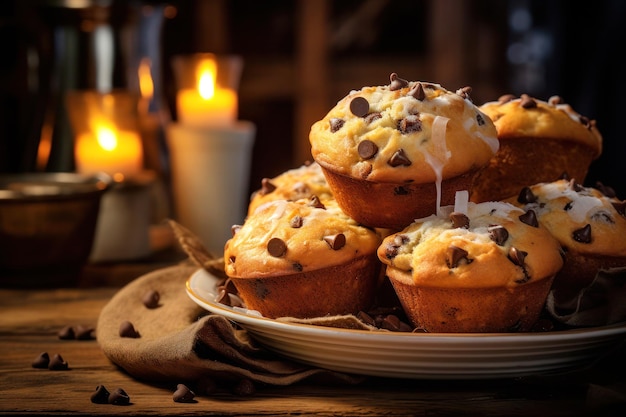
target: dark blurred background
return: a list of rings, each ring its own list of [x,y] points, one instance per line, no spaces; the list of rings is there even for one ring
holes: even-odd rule
[[[451,91],[469,84],[475,104],[493,100],[505,93],[527,93],[545,100],[558,93],[580,113],[596,121],[604,137],[604,153],[592,166],[586,184],[593,185],[597,180],[614,187],[621,198],[626,198],[626,145],[620,124],[626,112],[625,101],[619,91],[625,70],[622,56],[626,48],[626,2],[618,0],[599,0],[579,8],[579,3],[562,0],[195,0],[162,2],[151,0],[3,0],[0,12],[0,172],[44,171],[70,171],[74,169],[71,139],[62,94],[71,89],[98,88],[138,89],[137,70],[141,58],[150,58],[155,90],[149,109],[176,121],[174,102],[176,92],[170,64],[174,55],[201,52],[241,55],[245,61],[239,94],[239,118],[258,125],[250,184],[251,191],[259,187],[261,178],[272,176],[310,160],[308,133],[310,126],[352,89],[388,83],[390,72],[397,72],[402,78],[438,82]],[[52,144],[46,158],[36,159],[44,137]],[[167,165],[167,149],[162,149],[163,158],[151,163]]]

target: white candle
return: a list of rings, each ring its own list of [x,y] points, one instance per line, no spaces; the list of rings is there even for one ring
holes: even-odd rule
[[[120,174],[128,177],[141,172],[143,163],[143,149],[139,134],[131,131],[119,131],[109,125],[103,124],[97,124],[91,132],[83,133],[78,136],[75,148],[75,155],[77,172],[88,174],[99,172],[104,172],[111,175]]]
[[[196,70],[197,83],[196,88],[181,89],[177,94],[177,105],[178,119],[180,123],[185,125],[202,127],[213,126],[226,126],[231,125],[237,120],[237,110],[238,100],[236,92],[232,89],[224,88],[216,84],[216,65],[215,61],[203,59]]]

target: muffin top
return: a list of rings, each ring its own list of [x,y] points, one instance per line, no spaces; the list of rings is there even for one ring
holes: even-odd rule
[[[485,165],[498,149],[497,133],[494,124],[471,102],[469,86],[452,93],[436,83],[403,80],[393,73],[390,78],[390,84],[382,86],[368,86],[356,91],[352,91],[332,108],[325,117],[312,125],[309,139],[312,147],[312,156],[320,165],[337,173],[352,177],[376,182],[399,183],[427,183],[454,177]]]
[[[275,200],[288,200],[293,201],[311,197],[315,194],[320,200],[325,201],[333,198],[332,194],[320,167],[317,163],[313,162],[293,169],[288,170],[271,179],[265,177],[262,181],[261,188],[254,192],[251,197],[248,209],[248,214],[250,214],[259,206],[267,202]]]
[[[376,231],[359,225],[339,208],[334,200],[328,200],[323,203],[315,196],[310,198],[295,201],[279,200],[270,201],[258,207],[246,220],[242,226],[234,228],[233,236],[224,247],[225,271],[228,276],[248,278],[291,274],[341,265],[361,256],[374,255],[381,241],[381,237]]]
[[[625,211],[626,201],[621,201],[612,194],[606,195],[599,189],[591,187],[585,187],[578,184],[573,180],[561,179],[553,182],[541,183],[522,189],[518,197],[510,202],[527,210],[533,210],[536,214],[539,222],[553,234],[563,247],[570,251],[581,254],[615,256],[622,257],[626,256],[626,222]]]
[[[533,212],[527,212],[509,203],[499,202],[473,203],[469,202],[466,210],[455,211],[453,206],[443,207],[440,215],[417,220],[402,231],[386,237],[378,250],[378,258],[388,266],[411,274],[414,283],[419,286],[457,288],[511,287],[554,276],[563,266],[560,245],[547,230],[538,224]]]
[[[508,94],[500,97],[498,101],[490,101],[478,107],[492,119],[496,127],[499,139],[532,138],[541,138],[572,141],[587,145],[594,153],[597,158],[602,152],[602,137],[596,126],[596,122],[578,113],[559,96],[552,96],[547,102],[524,94],[519,97]]]

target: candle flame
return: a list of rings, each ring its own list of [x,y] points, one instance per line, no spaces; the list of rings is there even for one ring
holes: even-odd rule
[[[118,145],[118,141],[117,136],[113,128],[106,126],[102,126],[97,128],[96,133],[97,141],[101,148],[105,150],[110,152],[114,150]]]
[[[217,70],[215,61],[209,60],[203,60],[200,64],[198,68],[198,90],[201,97],[206,100],[210,99],[214,96],[215,92],[215,84],[216,74]]]
[[[139,86],[140,92],[142,97],[149,99],[153,97],[154,91],[154,87],[153,80],[151,74],[151,60],[148,58],[143,58],[140,63],[138,70]]]

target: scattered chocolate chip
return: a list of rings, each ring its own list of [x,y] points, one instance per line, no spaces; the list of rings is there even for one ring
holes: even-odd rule
[[[233,388],[233,394],[240,396],[248,396],[253,395],[256,391],[255,385],[250,379],[244,378],[239,381]]]
[[[501,104],[504,104],[517,98],[516,97],[516,96],[512,94],[504,94],[498,98],[498,102]]]
[[[181,403],[189,403],[194,402],[195,394],[193,391],[184,384],[177,384],[177,388],[173,394],[173,401]]]
[[[295,271],[300,272],[302,272],[303,268],[302,264],[298,262],[294,262],[292,265],[292,267]]]
[[[68,325],[68,326],[63,327],[57,334],[59,339],[64,340],[71,340],[75,338],[74,328],[73,327]]]
[[[36,358],[35,359],[31,364],[32,367],[42,369],[46,368],[47,369],[50,362],[49,354],[47,352],[43,352]]]
[[[378,327],[388,330],[396,332],[410,332],[413,328],[400,320],[397,316],[393,314],[389,314],[384,317]]]
[[[409,194],[409,190],[403,186],[396,186],[393,191],[394,193],[394,195],[407,195]]]
[[[329,121],[329,125],[331,133],[334,133],[341,129],[344,125],[345,121],[343,119],[337,118],[331,118]]]
[[[592,239],[591,229],[591,225],[587,224],[582,228],[575,230],[572,234],[573,239],[578,242],[583,243],[591,243]]]
[[[420,101],[423,101],[426,97],[424,89],[421,82],[417,82],[413,87],[408,93],[409,96],[411,96]]]
[[[334,250],[338,250],[345,246],[346,242],[346,238],[344,234],[342,233],[337,233],[339,234],[324,236],[323,240],[328,244],[330,248]]]
[[[398,130],[402,132],[403,134],[407,134],[413,132],[418,132],[422,130],[422,123],[418,115],[407,115],[406,117],[398,122]]]
[[[563,98],[557,95],[556,95],[549,97],[548,102],[549,104],[555,106],[559,104],[564,104],[564,102]]]
[[[308,206],[321,209],[325,209],[326,208],[317,195],[314,195],[310,197],[308,202]]]
[[[382,118],[382,114],[379,112],[373,112],[364,117],[365,122],[368,124],[372,123],[374,121]]]
[[[529,187],[524,187],[520,192],[518,196],[517,201],[522,204],[524,204],[533,203],[537,201],[537,197],[536,196]]]
[[[398,90],[407,86],[408,86],[409,82],[408,81],[397,76],[397,73],[391,73],[390,76],[390,90],[393,91]]]
[[[94,332],[95,328],[88,326],[79,325],[74,329],[75,339],[78,340],[91,340],[95,339]]]
[[[478,126],[482,126],[485,125],[485,120],[482,114],[478,113],[476,116],[476,119]]]
[[[534,210],[528,210],[523,214],[518,217],[521,222],[533,227],[539,227],[539,223],[536,214]]]
[[[620,215],[625,216],[626,216],[626,200],[622,201],[613,201],[611,202],[613,206]]]
[[[66,370],[69,368],[68,363],[64,360],[60,354],[55,354],[50,361],[48,365],[48,369],[51,370]]]
[[[261,187],[260,192],[259,190],[260,195],[265,195],[270,193],[274,191],[277,187],[272,183],[270,179],[264,177],[261,181]]]
[[[148,290],[144,295],[142,301],[145,307],[149,309],[153,309],[158,307],[159,306],[160,296],[159,292],[155,290]]]
[[[97,385],[96,389],[94,393],[93,392],[90,398],[92,403],[101,404],[108,404],[109,400],[110,393],[106,388],[104,385]]]
[[[241,229],[242,225],[238,225],[236,224],[231,226],[231,235],[233,236]]]
[[[469,86],[467,86],[457,90],[456,93],[457,94],[463,98],[471,101],[470,94],[472,90],[473,89]]]
[[[358,117],[362,117],[366,116],[369,112],[369,102],[363,97],[360,96],[353,99],[350,104],[350,109],[353,114]]]
[[[446,265],[450,268],[456,268],[461,261],[465,260],[466,263],[472,263],[467,257],[469,253],[465,250],[454,245],[450,245],[447,250],[446,255]]]
[[[569,184],[570,188],[574,191],[578,193],[584,191],[585,189],[586,188],[582,185],[578,183],[573,179],[571,179]]]
[[[501,225],[493,225],[488,227],[488,232],[490,236],[491,240],[493,240],[498,246],[503,246],[508,239],[509,235],[507,229]]]
[[[287,246],[285,242],[280,238],[274,237],[269,240],[267,245],[267,249],[270,254],[275,257],[280,257],[285,254],[287,250]]]
[[[508,257],[515,265],[522,266],[524,265],[525,259],[528,253],[524,251],[522,251],[512,246],[509,250]]]
[[[370,315],[363,311],[359,311],[357,314],[357,318],[363,322],[364,323],[372,326],[376,326],[376,324],[374,320]]]
[[[532,108],[536,108],[537,107],[537,103],[536,102],[533,98],[526,94],[522,94],[521,97],[520,102],[520,106],[526,109]]]
[[[463,213],[459,212],[454,212],[450,213],[449,217],[452,223],[453,228],[462,228],[469,229],[469,227],[470,221],[468,216]]]
[[[572,209],[573,207],[573,201],[568,201],[563,208],[564,211],[568,211]]]
[[[135,329],[133,324],[131,322],[127,321],[123,321],[120,325],[119,330],[119,336],[123,338],[139,338],[140,336],[139,332]]]
[[[387,163],[391,166],[393,167],[404,166],[410,166],[411,162],[408,158],[404,150],[403,149],[399,149],[393,154]]]
[[[292,228],[298,228],[302,227],[303,223],[303,219],[301,216],[297,215],[295,215],[290,221],[289,223]]]
[[[357,148],[359,156],[363,159],[366,160],[370,159],[375,156],[378,151],[378,146],[373,142],[369,140],[365,139],[359,143]]]
[[[591,214],[590,219],[597,222],[600,222],[608,224],[614,224],[615,220],[611,214],[605,210],[601,209]]]
[[[128,394],[121,388],[117,388],[114,392],[110,393],[108,400],[109,404],[116,405],[129,405],[130,403],[130,398]]]

